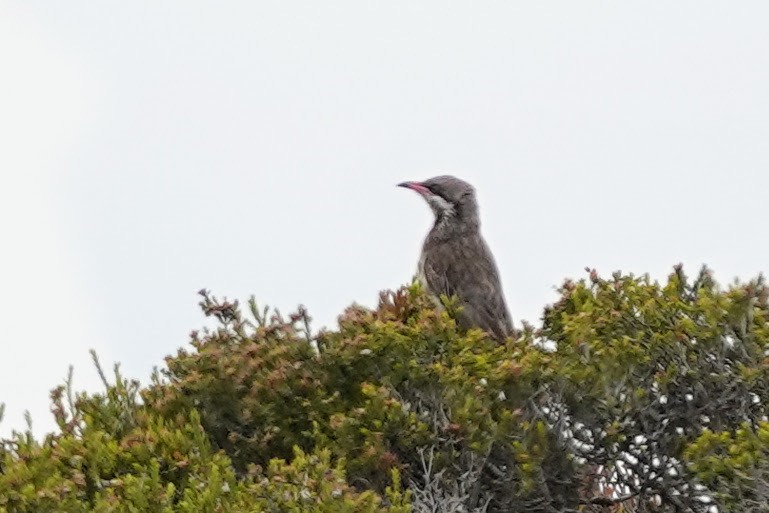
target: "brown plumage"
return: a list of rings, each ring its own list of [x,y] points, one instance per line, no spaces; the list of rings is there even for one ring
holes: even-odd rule
[[[457,320],[462,328],[480,327],[501,342],[513,333],[512,321],[508,311],[495,260],[480,232],[480,221],[474,187],[456,177],[443,175],[421,182],[405,182],[397,185],[414,190],[425,199],[435,215],[435,223],[425,239],[418,267],[418,278],[427,291],[439,302],[440,295],[457,296],[461,308]]]

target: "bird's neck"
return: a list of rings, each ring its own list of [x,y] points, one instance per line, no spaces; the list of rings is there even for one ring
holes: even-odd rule
[[[480,224],[477,204],[473,201],[467,201],[454,203],[450,203],[438,196],[431,196],[428,200],[435,216],[435,221],[431,233],[431,237],[435,240],[446,240],[478,233],[480,229]]]
[[[480,229],[480,224],[477,218],[465,219],[455,215],[453,216],[436,216],[435,222],[431,231],[431,235],[434,239],[441,240],[446,240],[454,238],[477,234]]]

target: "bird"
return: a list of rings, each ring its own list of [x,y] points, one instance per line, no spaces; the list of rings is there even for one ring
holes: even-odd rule
[[[513,322],[507,307],[496,262],[492,253],[481,233],[479,210],[475,188],[464,180],[450,175],[441,175],[422,181],[406,181],[396,185],[418,192],[427,203],[434,215],[434,224],[424,240],[417,268],[417,280],[438,305],[442,305],[440,298],[442,294],[448,297],[456,296],[460,308],[456,316],[457,323],[464,331],[476,326],[485,331],[500,343],[513,334]]]

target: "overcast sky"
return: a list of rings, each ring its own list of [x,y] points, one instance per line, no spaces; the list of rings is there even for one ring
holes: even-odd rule
[[[235,299],[249,296],[286,310],[305,303],[316,320],[315,327],[332,326],[338,314],[352,302],[374,306],[379,291],[409,282],[432,215],[418,196],[394,184],[450,172],[472,182],[478,191],[485,234],[497,258],[513,318],[537,323],[543,306],[555,298],[554,286],[592,265],[605,274],[619,269],[663,278],[677,261],[694,270],[707,262],[722,282],[749,278],[769,268],[766,205],[769,174],[769,3],[764,1],[552,2],[362,2],[32,1],[0,1],[0,344],[0,401],[8,404],[0,434],[23,426],[23,410],[30,409],[38,432],[51,427],[47,395],[74,364],[76,388],[94,389],[97,383],[87,350],[94,347],[107,365],[120,361],[127,375],[146,381],[152,368],[188,341],[188,332],[205,324],[195,292],[202,287]]]

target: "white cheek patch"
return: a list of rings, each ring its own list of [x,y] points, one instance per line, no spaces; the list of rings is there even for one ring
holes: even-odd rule
[[[436,195],[428,195],[426,198],[429,205],[436,215],[440,214],[444,216],[453,216],[455,212],[453,205],[440,196]]]

